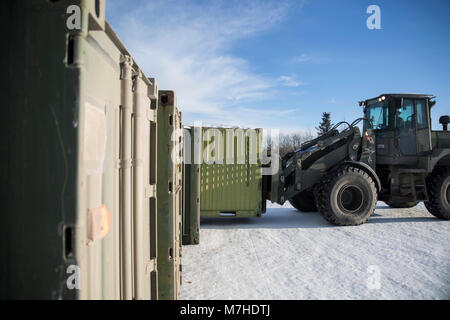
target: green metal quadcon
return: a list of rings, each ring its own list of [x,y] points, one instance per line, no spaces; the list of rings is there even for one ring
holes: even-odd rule
[[[259,155],[262,145],[262,129],[248,129],[226,128],[202,127],[202,155],[201,178],[200,207],[202,217],[208,217],[225,215],[236,216],[259,216],[266,210],[262,195],[262,170]]]

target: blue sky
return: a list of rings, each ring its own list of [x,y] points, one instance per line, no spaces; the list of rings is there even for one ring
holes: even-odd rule
[[[331,112],[333,122],[356,119],[362,112],[356,101],[391,92],[411,92],[436,94],[438,102],[433,109],[433,128],[439,129],[438,116],[450,113],[450,0],[415,1],[407,0],[385,1],[341,0],[215,1],[160,0],[152,1],[107,0],[107,19],[147,75],[158,80],[160,89],[176,90],[185,125],[200,121],[205,125],[239,125],[245,127],[278,128],[286,132],[312,130],[319,123],[322,111]],[[374,4],[381,8],[381,30],[370,30],[366,27],[367,7]]]

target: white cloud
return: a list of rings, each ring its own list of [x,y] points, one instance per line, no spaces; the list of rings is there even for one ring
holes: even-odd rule
[[[302,84],[294,79],[274,79],[254,73],[249,62],[228,53],[236,41],[250,37],[269,29],[282,20],[287,12],[288,3],[284,1],[271,2],[261,1],[209,1],[198,3],[189,1],[159,0],[139,5],[130,12],[127,5],[127,11],[116,13],[113,26],[147,76],[156,78],[161,89],[172,89],[176,90],[180,107],[184,113],[198,113],[200,118],[212,119],[227,116],[229,107],[245,102],[260,100],[270,95],[272,90],[280,83],[289,86],[298,86]],[[111,7],[118,10],[130,1],[114,0]]]
[[[281,127],[280,124],[289,119],[296,118],[298,117],[298,110],[293,108],[287,109],[262,109],[247,107],[239,107],[228,112],[213,114],[209,114],[207,119],[203,118],[202,125],[207,126],[217,124],[229,126],[237,126],[251,128],[261,127],[265,125],[272,128]]]
[[[303,53],[298,56],[295,57],[291,60],[295,63],[298,63],[307,62],[312,60],[312,57],[310,55]]]
[[[319,64],[328,63],[330,62],[330,58],[326,56],[319,54],[312,54],[302,53],[300,54],[295,56],[291,59],[290,60],[291,63],[297,64],[306,63]]]
[[[290,87],[298,87],[302,85],[304,85],[305,84],[297,80],[295,75],[287,76],[284,75],[279,77],[278,80],[283,86]]]

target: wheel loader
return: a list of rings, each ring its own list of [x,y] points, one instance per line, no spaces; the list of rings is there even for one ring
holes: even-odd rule
[[[372,215],[379,200],[394,208],[411,208],[422,200],[429,213],[441,219],[450,219],[450,133],[447,129],[450,117],[442,116],[439,120],[443,127],[440,131],[431,130],[431,111],[435,103],[435,96],[424,94],[383,94],[374,98],[358,102],[363,109],[363,116],[351,123],[343,121],[336,124],[326,133],[301,145],[299,149],[289,153],[281,158],[279,170],[275,175],[266,176],[266,198],[281,205],[288,201],[300,211],[319,211],[322,216],[332,224],[342,226],[363,224]]]

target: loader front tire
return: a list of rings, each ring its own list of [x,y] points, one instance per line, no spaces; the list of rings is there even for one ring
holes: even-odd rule
[[[344,166],[328,173],[321,181],[317,193],[317,202],[319,211],[324,218],[332,224],[342,226],[350,226],[359,225],[366,222],[375,210],[377,199],[377,193],[374,181],[366,172],[361,169],[350,166]]]
[[[313,192],[309,191],[302,191],[291,199],[289,201],[293,207],[300,211],[305,212],[313,212],[317,211],[317,207],[315,203],[315,198]]]
[[[424,202],[425,206],[430,213],[438,218],[448,220],[450,219],[450,167],[437,167],[426,179],[427,188],[428,194],[428,201]]]

